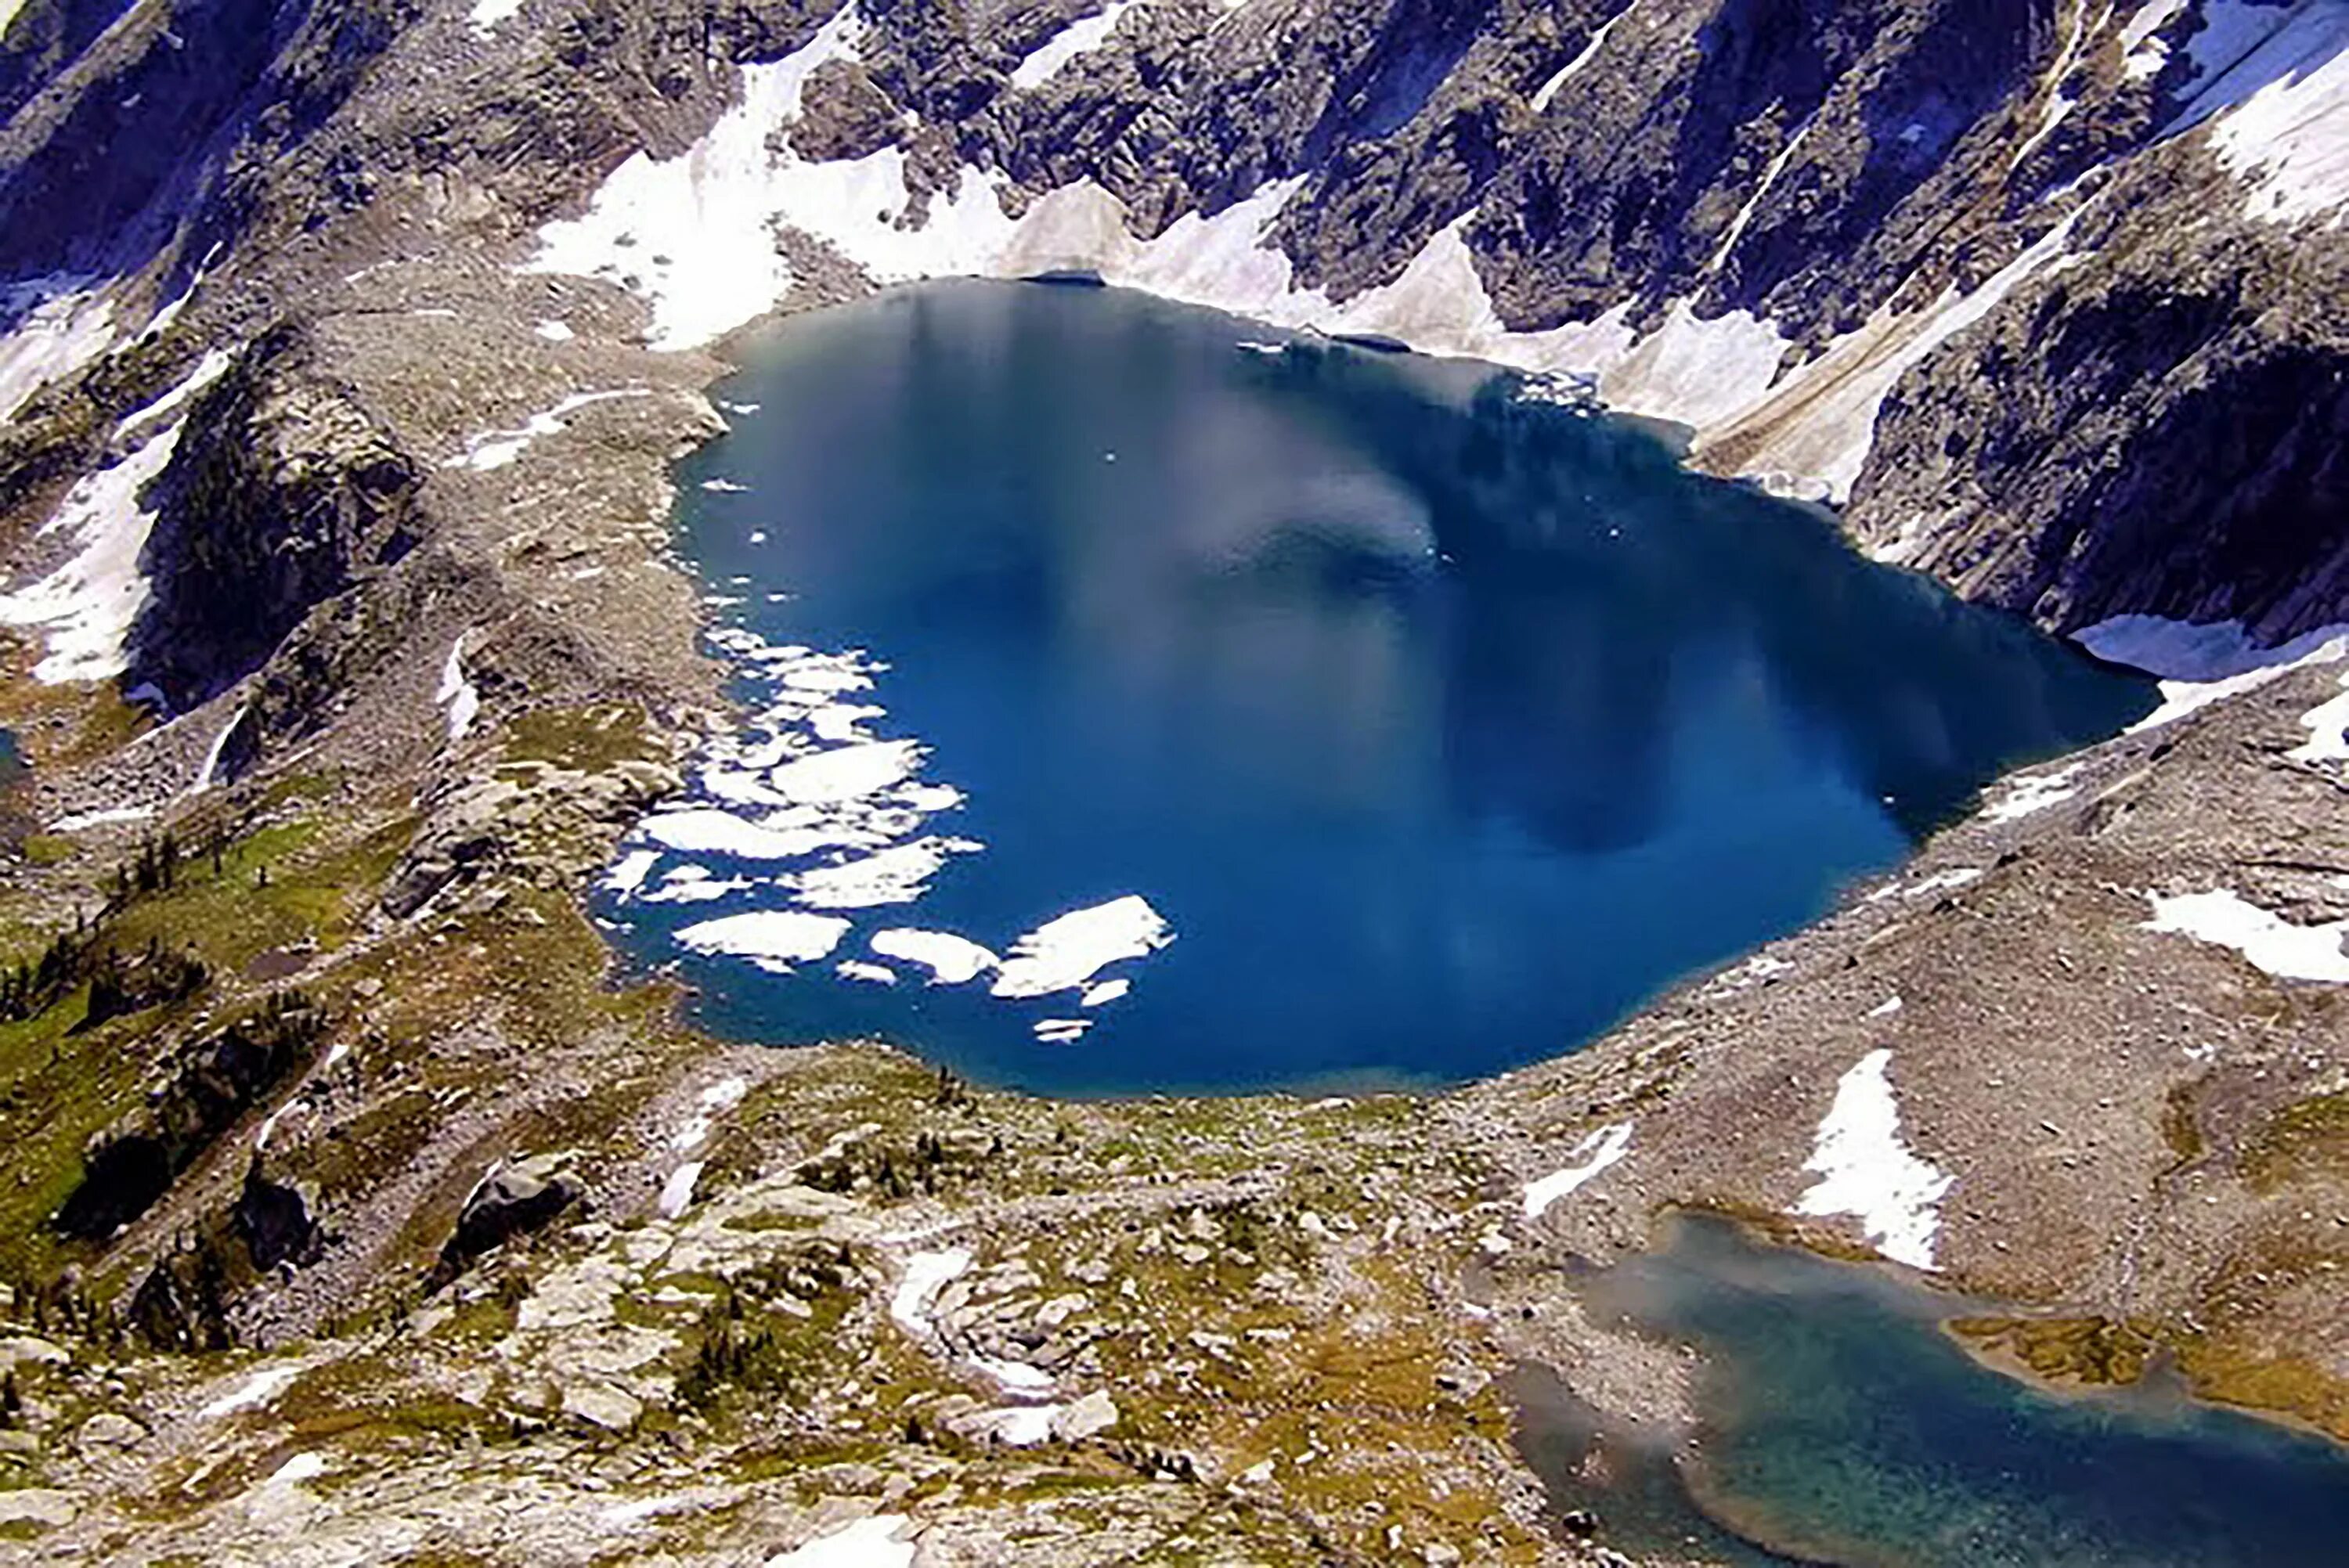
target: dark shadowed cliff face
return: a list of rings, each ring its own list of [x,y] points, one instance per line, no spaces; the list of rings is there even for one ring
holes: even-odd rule
[[[417,543],[416,493],[422,482],[415,463],[343,388],[317,373],[301,334],[281,328],[260,342],[192,408],[190,426],[150,498],[160,519],[142,565],[153,585],[133,652],[133,673],[160,688],[175,708],[192,707],[260,665],[314,608],[404,557]]]

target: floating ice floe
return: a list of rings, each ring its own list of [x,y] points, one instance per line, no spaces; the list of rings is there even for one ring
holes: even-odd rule
[[[2206,943],[2233,949],[2259,969],[2276,977],[2349,985],[2349,954],[2344,954],[2344,938],[2349,938],[2349,919],[2314,925],[2295,925],[2224,889],[2177,896],[2149,895],[2155,913],[2144,929],[2184,934]]]
[[[1621,1160],[1629,1150],[1634,1129],[1633,1123],[1626,1122],[1598,1129],[1586,1136],[1570,1154],[1575,1162],[1551,1175],[1526,1183],[1524,1192],[1524,1218],[1529,1222],[1538,1219],[1553,1204],[1574,1192]]]
[[[895,972],[886,966],[858,960],[850,959],[842,961],[834,965],[835,972],[843,978],[854,982],[894,986],[898,979]]]
[[[790,974],[793,964],[819,960],[830,955],[850,926],[848,920],[791,911],[753,911],[698,923],[680,930],[676,938],[679,944],[696,953],[742,957],[772,973]]]
[[[659,851],[652,850],[637,850],[626,853],[605,872],[601,883],[605,889],[625,897],[639,890],[662,857]]]
[[[1080,1006],[1089,1009],[1102,1006],[1123,997],[1132,990],[1131,979],[1122,977],[1091,985],[1083,993],[1080,1000]]]
[[[1173,941],[1171,927],[1140,895],[1127,895],[1106,903],[1062,915],[1019,939],[1000,968],[991,994],[1007,998],[1034,997],[1084,987],[1100,969],[1122,960],[1143,957]]]
[[[733,480],[722,478],[713,478],[701,481],[700,488],[707,492],[719,494],[732,494],[748,493],[750,487]]]
[[[1803,1168],[1819,1178],[1798,1200],[1795,1212],[1812,1217],[1855,1216],[1864,1234],[1885,1256],[1922,1270],[1933,1270],[1940,1203],[1955,1179],[1911,1152],[1902,1141],[1897,1101],[1888,1074],[1891,1051],[1880,1047],[1867,1054],[1840,1078],[1833,1104],[1819,1127],[1814,1151]]]
[[[763,826],[725,810],[705,807],[665,812],[647,819],[640,826],[641,834],[670,849],[689,853],[713,853],[750,860],[779,860],[806,855],[838,841],[834,836],[805,828],[779,829]]]
[[[1041,1044],[1062,1045],[1073,1043],[1093,1027],[1097,1020],[1088,1019],[1062,1019],[1046,1018],[1033,1024],[1033,1034]]]
[[[1000,965],[998,955],[987,947],[950,933],[896,927],[874,934],[867,944],[874,954],[929,970],[932,985],[964,985]]]
[[[803,904],[824,909],[859,909],[916,902],[927,890],[928,882],[955,854],[978,852],[985,847],[975,841],[934,836],[901,844],[854,860],[791,875],[783,880]]]

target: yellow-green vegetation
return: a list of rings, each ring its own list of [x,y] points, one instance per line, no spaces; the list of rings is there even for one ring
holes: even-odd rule
[[[2240,1162],[2245,1179],[2261,1194],[2271,1193],[2304,1172],[2349,1171],[2349,1094],[2333,1094],[2304,1100],[2280,1109],[2261,1125],[2246,1141]]]
[[[20,843],[19,850],[28,863],[39,868],[48,868],[62,864],[75,854],[75,847],[69,838],[55,835],[36,833],[27,835]]]
[[[541,707],[510,722],[503,755],[507,762],[543,762],[581,772],[602,772],[623,761],[650,758],[664,755],[646,728],[643,713],[634,705],[613,703],[587,708]]]
[[[2349,1442],[2349,1385],[2304,1356],[2269,1353],[2218,1335],[2190,1335],[2180,1337],[2173,1346],[2178,1365],[2199,1397],[2303,1421],[2340,1439]]]
[[[2020,1367],[2037,1377],[2052,1383],[2087,1386],[2126,1386],[2140,1379],[2156,1345],[2151,1325],[2118,1321],[2096,1315],[2056,1317],[1984,1315],[1953,1318],[1945,1326],[1961,1343],[1994,1362]]]

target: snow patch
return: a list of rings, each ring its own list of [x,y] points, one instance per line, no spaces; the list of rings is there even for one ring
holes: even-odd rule
[[[957,1247],[915,1253],[906,1258],[904,1275],[891,1299],[890,1316],[907,1336],[925,1338],[932,1332],[928,1313],[940,1290],[969,1270],[975,1259],[968,1249]]]
[[[221,760],[230,740],[247,717],[250,706],[241,706],[215,735],[211,742],[189,790],[191,796],[203,794],[218,781]]]
[[[1009,77],[1014,88],[1027,92],[1042,87],[1075,58],[1102,47],[1127,11],[1133,8],[1139,0],[1114,0],[1096,15],[1072,23],[1022,58]]]
[[[471,730],[481,710],[481,698],[478,689],[467,676],[462,661],[468,633],[460,633],[453,643],[446,658],[434,701],[444,710],[448,740],[452,743],[462,740]]]
[[[906,1515],[874,1515],[834,1530],[796,1548],[766,1559],[765,1568],[912,1568],[916,1556],[916,1543],[900,1539],[911,1522]]]
[[[107,809],[66,816],[50,824],[49,830],[54,833],[70,833],[96,827],[133,823],[152,820],[157,814],[157,807],[150,805]]]
[[[2349,624],[2329,625],[2271,648],[2255,645],[2241,622],[2191,624],[2155,616],[2132,614],[2114,617],[2075,634],[2073,639],[2101,659],[2135,667],[2159,677],[2163,701],[2156,711],[2129,727],[2132,734],[2172,723],[2220,700],[2256,690],[2298,668],[2349,658]]]
[[[107,351],[116,341],[113,302],[86,276],[56,274],[0,285],[0,321],[16,324],[0,342],[0,422],[8,419],[49,381],[75,372]]]
[[[1986,808],[1984,814],[1988,820],[2002,822],[2014,820],[2049,808],[2075,796],[2079,788],[2073,782],[2082,769],[2075,764],[2044,774],[2013,779],[2007,794]]]
[[[2349,674],[2341,677],[2342,693],[2306,713],[2301,722],[2311,733],[2311,740],[2285,754],[2292,759],[2313,764],[2327,761],[2349,761]]]
[[[1537,1220],[1555,1203],[1576,1191],[1622,1159],[1627,1153],[1632,1139],[1634,1124],[1627,1122],[1599,1129],[1587,1135],[1571,1152],[1570,1159],[1577,1161],[1550,1175],[1526,1183],[1524,1193],[1524,1217],[1528,1222]]]
[[[648,388],[631,387],[571,396],[546,411],[533,416],[520,428],[495,430],[472,437],[463,452],[444,461],[444,469],[469,469],[477,472],[493,471],[516,462],[535,440],[558,435],[568,429],[571,418],[582,410],[604,403],[651,396]]]
[[[1624,10],[1610,17],[1592,33],[1583,48],[1539,88],[1531,99],[1530,107],[1537,115],[1545,113],[1560,90],[1588,66],[1599,52],[1612,30],[1635,6],[1628,5]]]
[[[2228,108],[2216,121],[2211,140],[2220,160],[2247,187],[2243,211],[2253,220],[2287,223],[2327,214],[2326,228],[2337,226],[2349,195],[2349,7],[2317,0],[2288,10],[2213,5],[2213,26],[2193,40],[2198,64],[2237,41],[2239,30],[2264,20],[2274,29],[2199,96],[2189,119],[2199,119],[2224,104]]]
[[[673,1220],[680,1216],[690,1204],[696,1185],[707,1162],[693,1160],[678,1166],[665,1181],[658,1199],[658,1210],[663,1218]]]
[[[1880,1047],[1867,1054],[1840,1078],[1833,1104],[1819,1127],[1814,1152],[1803,1168],[1819,1178],[1798,1200],[1795,1213],[1814,1217],[1857,1216],[1864,1233],[1887,1257],[1922,1270],[1933,1270],[1940,1203],[1955,1179],[1911,1152],[1901,1140],[1898,1106],[1888,1075],[1891,1051]]]
[[[47,576],[12,593],[0,594],[0,624],[43,628],[47,651],[33,672],[42,684],[100,681],[121,675],[128,665],[126,640],[150,593],[139,564],[157,515],[140,503],[140,491],[167,467],[185,426],[174,422],[114,465],[78,480],[41,533],[67,532],[77,553]]]
[[[202,1406],[197,1413],[201,1419],[216,1419],[270,1402],[290,1387],[307,1368],[300,1364],[270,1367],[254,1375],[235,1389]]]
[[[2295,925],[2224,889],[2177,896],[2149,895],[2155,913],[2143,929],[2184,934],[2202,942],[2232,949],[2261,971],[2277,977],[2349,985],[2349,954],[2344,954],[2344,938],[2349,936],[2349,919],[2309,926]]]

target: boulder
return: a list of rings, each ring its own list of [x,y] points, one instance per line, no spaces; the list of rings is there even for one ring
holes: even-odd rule
[[[477,1259],[513,1236],[540,1229],[585,1196],[585,1183],[568,1168],[567,1154],[543,1154],[498,1166],[477,1185],[466,1202],[435,1271],[435,1287],[453,1278]]]

